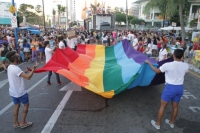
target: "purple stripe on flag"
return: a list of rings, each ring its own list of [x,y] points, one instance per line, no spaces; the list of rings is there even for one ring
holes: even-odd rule
[[[132,58],[133,60],[141,65],[145,62],[146,58],[147,59],[152,63],[158,64],[157,63],[155,60],[148,57],[142,53],[135,50],[128,41],[129,40],[123,40],[122,42],[125,54],[126,54],[128,58]]]
[[[152,80],[150,85],[157,85],[165,83],[165,74],[163,73],[158,73],[160,74],[156,74],[153,80]],[[172,62],[173,60],[172,56],[171,58],[169,58],[163,61],[158,62],[158,68],[164,64],[168,62]]]

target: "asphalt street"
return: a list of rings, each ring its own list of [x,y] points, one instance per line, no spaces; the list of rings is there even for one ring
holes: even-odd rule
[[[167,106],[160,130],[156,130],[150,123],[152,119],[156,120],[158,111],[160,104],[160,98],[164,85],[145,87],[137,87],[126,91],[118,95],[111,99],[106,99],[74,84],[66,78],[61,76],[61,80],[65,83],[61,86],[56,83],[56,79],[54,73],[52,76],[53,85],[47,86],[46,82],[47,78],[47,73],[34,74],[34,75],[30,81],[26,80],[25,84],[29,93],[30,103],[29,114],[28,112],[27,121],[33,122],[33,126],[23,129],[19,128],[15,129],[13,127],[13,106],[11,98],[9,95],[8,90],[9,86],[6,73],[2,72],[0,74],[0,133],[41,133],[39,132],[47,133],[51,132],[52,133],[200,133],[200,78],[190,73],[187,73],[185,80],[184,94],[180,103],[178,116],[175,124],[175,128],[171,129],[163,120],[167,118],[170,119],[171,115],[171,105]],[[29,63],[25,63],[19,66],[23,71],[27,67],[32,67],[33,64]],[[21,120],[22,107],[21,106],[19,120]],[[41,63],[38,67],[42,67]]]

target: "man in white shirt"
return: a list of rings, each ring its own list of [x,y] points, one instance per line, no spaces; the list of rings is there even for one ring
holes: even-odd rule
[[[67,43],[70,48],[74,50],[75,50],[76,42],[75,43],[76,39],[74,38],[67,38]]]
[[[29,74],[25,74],[18,66],[18,65],[20,62],[20,56],[15,52],[17,51],[11,51],[6,54],[6,58],[12,63],[8,66],[8,73],[9,89],[9,93],[12,98],[14,105],[14,128],[20,128],[18,127],[25,128],[32,125],[32,122],[26,122],[26,117],[28,112],[29,104],[29,100],[27,92],[25,87],[24,80],[25,79],[30,80],[33,75],[35,69],[36,69],[38,65],[37,61],[36,64],[32,70]],[[21,124],[18,120],[18,114],[20,106],[20,103],[24,104],[24,106],[22,116],[22,121]]]
[[[46,63],[47,63],[51,60],[53,53],[56,48],[56,46],[52,49],[51,50],[49,41],[45,41],[44,44],[46,46],[45,49]],[[47,86],[52,85],[52,81],[51,83],[50,80],[52,75],[52,71],[49,71],[47,81],[47,85],[49,85]],[[60,81],[60,79],[59,74],[55,73],[56,77],[56,78],[58,85],[62,85],[64,83]]]
[[[133,43],[134,37],[133,32],[131,30],[128,35],[128,39],[131,44]]]
[[[137,35],[134,35],[133,43],[133,47],[136,51],[137,50],[138,44],[138,42]]]
[[[63,41],[63,37],[61,35],[59,38],[59,49],[65,49],[65,45]]]
[[[147,59],[146,63],[149,64],[153,71],[157,73],[164,73],[165,71],[165,79],[166,85],[162,94],[161,99],[161,104],[158,115],[158,119],[157,122],[153,120],[151,120],[151,124],[157,129],[160,129],[160,126],[162,118],[164,114],[165,109],[169,102],[172,101],[172,106],[173,110],[172,115],[170,120],[166,119],[165,122],[172,128],[174,128],[174,124],[176,117],[178,113],[178,105],[183,94],[183,86],[185,73],[187,73],[189,68],[189,65],[186,63],[182,62],[182,59],[184,55],[184,51],[180,49],[176,49],[174,52],[173,56],[174,60],[173,62],[163,64],[159,69],[155,68]]]

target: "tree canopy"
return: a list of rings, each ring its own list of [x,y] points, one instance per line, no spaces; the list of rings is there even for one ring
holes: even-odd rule
[[[23,17],[26,17],[26,22],[31,23],[29,24],[43,25],[43,21],[41,20],[43,20],[43,16],[40,16],[39,12],[40,14],[42,11],[41,5],[37,5],[34,9],[34,6],[33,5],[25,4],[21,4],[18,9],[18,10],[17,14],[19,18],[19,20],[20,24],[23,20]],[[35,11],[32,10],[35,9]]]

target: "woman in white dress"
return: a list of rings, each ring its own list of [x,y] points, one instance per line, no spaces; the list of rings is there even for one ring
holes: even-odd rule
[[[162,47],[159,52],[159,55],[157,59],[158,61],[162,61],[166,59],[167,59],[167,53],[168,55],[167,49],[167,45],[164,43],[162,43]]]
[[[107,33],[105,33],[102,39],[102,43],[105,47],[106,45],[107,47],[108,39]]]
[[[153,56],[152,55],[152,43],[150,38],[148,38],[147,41],[146,51],[145,49],[143,53],[149,57]]]

